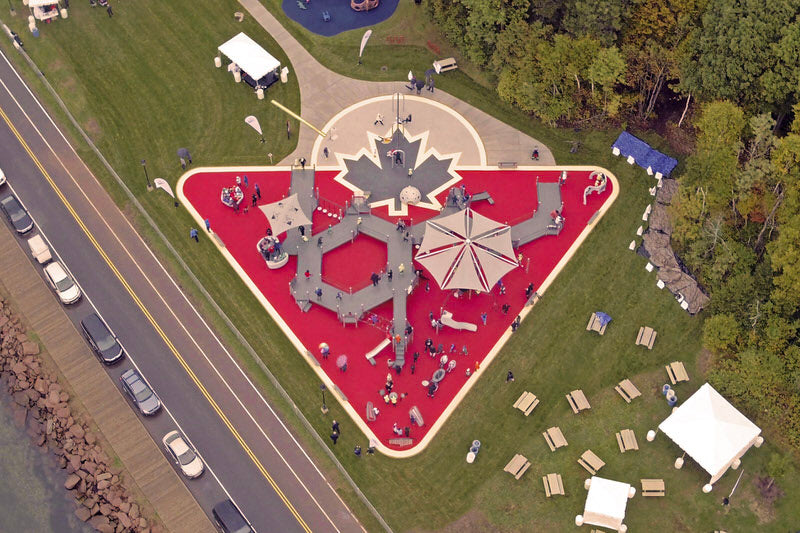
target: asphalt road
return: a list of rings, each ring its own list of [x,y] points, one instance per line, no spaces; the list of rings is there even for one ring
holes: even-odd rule
[[[143,423],[159,445],[162,435],[179,426],[204,459],[208,469],[200,479],[185,482],[206,512],[229,494],[258,531],[360,531],[364,530],[271,407],[265,401],[127,221],[14,72],[5,57],[0,57],[0,109],[16,131],[0,119],[0,165],[9,179],[0,196],[11,186],[84,291],[84,298],[66,310],[75,325],[95,307],[117,335],[130,357],[107,370],[114,380],[134,363],[161,397],[166,409]],[[20,137],[30,149],[30,154],[21,143]]]

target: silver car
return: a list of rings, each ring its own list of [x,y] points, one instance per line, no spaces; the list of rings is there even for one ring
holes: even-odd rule
[[[71,304],[79,300],[81,296],[81,292],[77,285],[67,272],[65,268],[57,261],[52,261],[44,267],[45,277],[52,288],[56,293],[63,304]]]
[[[138,371],[134,369],[129,369],[121,375],[119,379],[123,389],[144,416],[154,415],[161,407],[161,403],[158,397],[150,386],[146,382]]]
[[[184,475],[189,478],[197,478],[204,472],[204,465],[202,460],[183,438],[178,431],[172,431],[163,437],[162,441],[169,454],[181,470]]]

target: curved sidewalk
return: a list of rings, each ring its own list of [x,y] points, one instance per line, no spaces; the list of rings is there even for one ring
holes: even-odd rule
[[[348,78],[332,71],[320,64],[280,23],[258,0],[239,0],[241,5],[260,23],[281,46],[288,56],[294,70],[289,74],[297,77],[301,94],[301,116],[317,127],[321,127],[340,111],[358,102],[371,98],[399,93],[410,95],[403,81],[381,82],[372,82]],[[487,164],[491,166],[504,161],[512,161],[522,165],[554,166],[555,162],[553,155],[544,144],[480,110],[441,90],[432,93],[424,91],[425,97],[449,106],[467,119],[477,131],[486,148]],[[318,134],[306,126],[300,126],[297,149],[278,164],[289,165],[297,158],[303,156],[308,158]],[[538,162],[531,161],[530,154],[535,146],[541,155]]]

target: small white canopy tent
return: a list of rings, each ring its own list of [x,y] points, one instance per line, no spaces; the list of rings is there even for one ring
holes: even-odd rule
[[[576,523],[594,525],[619,531],[627,531],[623,523],[626,511],[627,502],[634,492],[630,484],[620,482],[594,476],[591,478],[583,515],[576,518]]]
[[[58,5],[58,0],[29,0],[28,5],[34,17],[38,20],[44,21],[52,18],[56,18],[59,14]]]
[[[240,33],[218,47],[219,52],[226,56],[242,70],[255,80],[259,80],[269,73],[277,70],[280,66],[280,62],[259,45],[252,39],[244,33]]]
[[[753,445],[757,443],[761,430],[733,406],[709,384],[705,383],[667,418],[658,427],[711,475],[710,485],[716,482],[732,465],[737,466],[740,458]]]

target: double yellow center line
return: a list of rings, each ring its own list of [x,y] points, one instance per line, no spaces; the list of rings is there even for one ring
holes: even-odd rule
[[[0,115],[49,184],[95,248],[164,342],[197,387],[255,465],[305,531],[311,533],[311,530],[266,469],[241,436],[234,426],[170,340],[135,292],[85,224],[33,152],[9,118],[4,109],[0,105]]]

